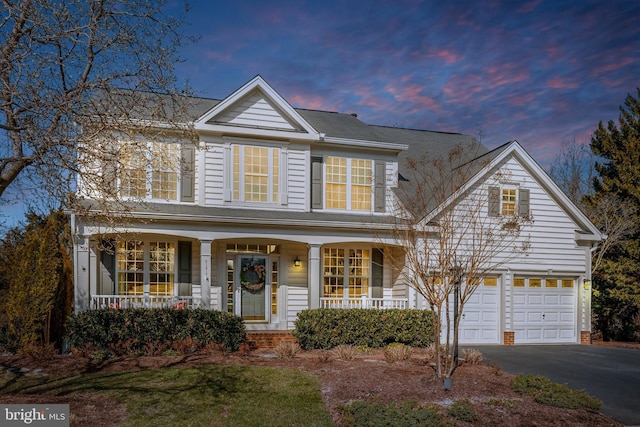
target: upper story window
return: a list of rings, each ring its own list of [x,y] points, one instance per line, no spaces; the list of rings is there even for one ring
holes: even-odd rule
[[[121,151],[122,159],[122,166],[119,176],[120,196],[143,199],[153,199],[178,200],[178,179],[179,149],[177,145],[151,142],[144,144],[123,145]]]
[[[339,209],[369,211],[372,209],[372,161],[368,160],[337,157],[327,157],[325,169],[325,207],[328,209]]]
[[[497,217],[502,216],[502,217],[527,216],[530,214],[530,191],[513,185],[499,187],[489,187],[488,212],[489,216]]]
[[[280,149],[273,147],[263,147],[239,145],[233,145],[233,184],[232,188],[233,200],[237,201],[267,203],[278,203],[280,198],[279,189]]]

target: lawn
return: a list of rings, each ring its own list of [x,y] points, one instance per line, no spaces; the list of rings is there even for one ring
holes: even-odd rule
[[[204,425],[239,426],[332,426],[331,416],[322,401],[319,382],[310,375],[296,370],[260,367],[208,365],[191,367],[174,367],[133,372],[92,373],[57,379],[49,377],[14,377],[7,373],[0,377],[0,394],[35,394],[70,398],[75,394],[100,394],[126,406],[127,419],[119,425],[128,426],[200,426]]]

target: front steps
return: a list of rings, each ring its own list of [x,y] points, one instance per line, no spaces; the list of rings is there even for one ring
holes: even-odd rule
[[[247,337],[247,343],[251,349],[270,349],[277,348],[282,342],[290,342],[295,343],[297,341],[290,331],[247,331],[246,335]]]

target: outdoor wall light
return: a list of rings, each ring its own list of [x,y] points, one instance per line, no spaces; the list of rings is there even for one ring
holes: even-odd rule
[[[300,267],[301,265],[301,261],[297,255],[296,258],[294,260],[294,266],[296,267]]]
[[[589,290],[591,285],[591,280],[587,279],[584,279],[583,282],[583,286],[584,290]]]

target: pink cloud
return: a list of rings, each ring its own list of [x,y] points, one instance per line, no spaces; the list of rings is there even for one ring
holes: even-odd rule
[[[516,65],[512,64],[500,64],[502,65],[488,67],[486,71],[488,78],[488,86],[490,89],[494,89],[500,86],[515,83],[523,82],[529,79],[529,73],[525,70],[515,70]]]
[[[422,110],[441,111],[440,105],[430,96],[423,94],[425,87],[415,84],[410,84],[400,87],[399,89],[390,85],[385,88],[387,92],[391,94],[397,101],[411,103],[415,105],[415,107],[411,109],[411,112],[421,111]]]
[[[317,96],[298,94],[288,97],[289,104],[297,108],[336,111],[336,108],[330,108],[324,103],[325,99],[321,97]]]
[[[573,89],[579,87],[578,83],[568,81],[567,79],[561,77],[557,77],[555,78],[547,81],[547,86],[554,89]]]
[[[636,63],[636,59],[628,57],[630,58],[624,58],[616,62],[607,64],[601,67],[596,68],[592,74],[596,74],[610,72],[624,67],[628,65],[634,64]]]
[[[523,93],[525,94],[518,93],[514,93],[506,97],[506,102],[511,105],[521,107],[532,102],[536,98],[536,94],[532,93]]]
[[[215,50],[208,50],[206,51],[205,52],[205,57],[208,59],[224,62],[231,62],[233,56],[229,53]]]
[[[528,13],[534,10],[541,2],[541,0],[536,0],[528,3],[526,3],[519,8],[516,12],[517,13]]]

